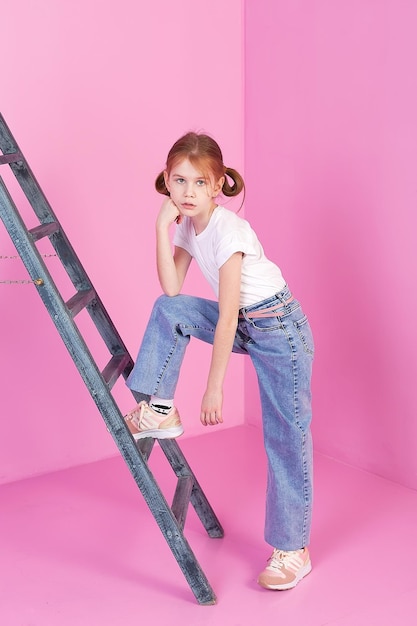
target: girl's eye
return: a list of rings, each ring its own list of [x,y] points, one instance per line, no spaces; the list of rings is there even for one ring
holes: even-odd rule
[[[205,180],[203,179],[199,179],[201,180],[197,180],[196,182],[198,186],[204,186],[205,184]]]
[[[182,184],[185,182],[183,178],[177,178],[176,181],[177,183]]]

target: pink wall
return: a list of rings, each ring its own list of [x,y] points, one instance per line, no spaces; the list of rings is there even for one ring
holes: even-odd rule
[[[256,226],[270,255],[281,265],[289,283],[304,304],[315,330],[316,356],[314,383],[314,430],[316,450],[417,489],[417,416],[416,375],[417,335],[414,325],[417,261],[416,231],[417,147],[417,74],[415,69],[417,6],[414,0],[376,2],[369,0],[300,0],[296,2],[260,1],[246,4],[246,111],[245,120],[247,199],[246,217]],[[248,368],[246,375],[246,410],[249,421],[258,422],[258,403],[255,379]]]
[[[135,354],[154,298],[159,292],[154,267],[154,219],[159,201],[151,186],[171,142],[189,128],[205,129],[221,140],[227,163],[242,170],[245,138],[247,193],[246,214],[261,236],[267,251],[281,266],[293,290],[301,298],[314,326],[317,350],[314,384],[314,436],[317,450],[417,489],[415,366],[417,336],[410,320],[415,302],[416,266],[415,226],[417,124],[416,43],[413,31],[417,10],[414,0],[375,2],[368,0],[247,1],[245,51],[243,55],[241,0],[214,0],[209,4],[192,1],[145,3],[123,0],[117,3],[76,0],[70,3],[24,0],[2,5],[3,47],[14,54],[2,57],[1,108],[130,350]],[[115,447],[33,287],[0,285],[0,322],[2,330],[0,454],[0,483],[115,454]],[[210,348],[196,344],[190,348],[177,398],[186,423],[187,436],[202,433],[197,417]],[[233,357],[226,390],[227,426],[240,424],[243,411],[243,359]],[[259,425],[259,400],[251,366],[245,368],[245,405],[248,422]],[[20,261],[1,261],[0,279],[26,277]],[[13,245],[0,224],[0,254],[13,254]],[[192,273],[189,286],[210,297],[197,272]],[[124,407],[132,402],[122,383],[117,392]],[[99,360],[105,357],[88,331]],[[244,64],[246,89],[243,95]]]
[[[161,199],[153,190],[154,176],[163,168],[167,150],[175,139],[190,129],[205,129],[220,140],[227,164],[243,169],[243,94],[242,15],[241,0],[211,0],[210,5],[193,0],[142,2],[123,0],[119,2],[24,0],[17,3],[1,3],[2,51],[1,69],[1,110],[132,354],[136,353],[153,300],[160,292],[154,267],[154,221]],[[33,286],[0,286],[0,323],[2,332],[0,452],[0,483],[115,454],[117,450]],[[190,345],[177,397],[188,436],[205,432],[197,417],[210,353],[205,345]],[[228,375],[225,406],[228,428],[243,422],[243,359],[233,359]],[[27,277],[20,260],[0,262],[0,279]],[[210,290],[203,285],[199,273],[193,272],[188,285],[195,291],[212,298]],[[15,253],[7,233],[0,222],[0,255]],[[131,405],[132,399],[122,383],[116,392],[125,410]],[[100,361],[105,358],[93,331],[88,329],[89,342]]]

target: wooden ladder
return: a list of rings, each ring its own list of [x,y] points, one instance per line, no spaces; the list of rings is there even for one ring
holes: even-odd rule
[[[203,605],[215,604],[216,597],[184,535],[184,528],[189,502],[193,506],[209,536],[216,539],[223,536],[223,529],[176,440],[157,440],[178,480],[171,507],[167,502],[147,463],[155,442],[151,437],[136,443],[129,432],[111,391],[120,376],[127,378],[133,367],[134,362],[78,258],[3,118],[0,113],[0,165],[9,165],[40,223],[28,230],[4,181],[0,176],[0,216],[40,296],[102,416],[104,421],[165,538],[198,602]],[[59,291],[35,243],[47,236],[74,286],[74,295],[65,302]],[[83,308],[87,310],[109,352],[109,361],[101,372],[98,367],[74,319]]]

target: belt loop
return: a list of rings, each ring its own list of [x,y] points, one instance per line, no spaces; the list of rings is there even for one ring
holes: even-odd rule
[[[285,305],[285,298],[283,294],[282,295],[283,290],[284,292],[285,286],[284,289],[276,293],[276,296],[281,303]]]

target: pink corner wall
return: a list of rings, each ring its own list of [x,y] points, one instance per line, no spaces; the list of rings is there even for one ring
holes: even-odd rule
[[[221,140],[227,164],[245,170],[247,189],[246,216],[258,231],[269,255],[280,264],[289,283],[303,303],[314,328],[317,349],[314,379],[314,433],[316,450],[417,489],[417,436],[415,384],[417,336],[413,329],[416,278],[415,213],[416,200],[417,90],[414,62],[417,46],[413,31],[417,10],[413,0],[376,2],[369,0],[299,0],[295,3],[266,0],[245,3],[246,34],[244,39],[242,0],[214,0],[209,4],[192,1],[143,3],[127,0],[116,3],[79,0],[69,3],[24,0],[2,5],[3,49],[13,51],[1,60],[1,108],[87,270],[134,356],[152,304],[159,291],[154,266],[154,217],[160,200],[151,188],[154,176],[162,167],[167,147],[186,129],[205,129]],[[113,455],[117,450],[33,287],[0,284],[1,365],[0,483]],[[260,427],[257,387],[250,365],[233,356],[226,389],[227,427],[247,421]],[[209,356],[208,346],[190,345],[177,398],[186,422],[186,437],[204,432],[196,419]],[[0,280],[26,277],[19,260],[0,261]],[[196,271],[189,277],[190,290],[212,297]],[[0,255],[15,253],[8,236],[0,223]],[[116,391],[123,406],[129,406],[132,399],[122,384]],[[99,361],[105,358],[91,329],[86,329]]]
[[[416,192],[417,188],[417,74],[415,69],[417,6],[413,0],[376,2],[369,0],[300,0],[296,2],[259,1],[246,3],[246,64],[245,137],[247,197],[246,216],[258,230],[270,255],[280,264],[294,292],[300,297],[313,325],[316,343],[316,358],[314,379],[314,433],[316,450],[417,489],[417,397],[415,393],[417,368],[417,336],[413,319],[417,300]],[[249,422],[259,423],[256,383],[250,369],[246,370],[246,412]]]
[[[155,271],[154,220],[162,198],[153,191],[153,179],[163,167],[168,148],[180,135],[189,130],[205,130],[220,140],[227,165],[243,168],[243,96],[242,13],[241,0],[211,0],[209,8],[206,2],[158,0],[154,2],[78,0],[67,2],[22,0],[18,3],[2,3],[1,110],[132,355],[136,353],[154,299],[160,292]],[[117,450],[33,286],[0,284],[1,367],[0,483],[114,455]],[[188,436],[207,432],[198,421],[199,409],[210,354],[207,345],[190,345],[177,395]],[[226,428],[243,423],[243,360],[233,358],[227,379]],[[28,278],[20,260],[2,260],[0,267],[0,280]],[[103,367],[108,357],[87,321],[80,320],[86,329],[89,345]],[[209,297],[213,296],[196,271],[189,276],[189,289]],[[8,234],[0,222],[0,256],[15,254]],[[122,383],[114,390],[125,410],[132,404],[132,397]],[[53,258],[47,262],[53,273],[58,264]],[[22,201],[22,211],[33,219]]]

